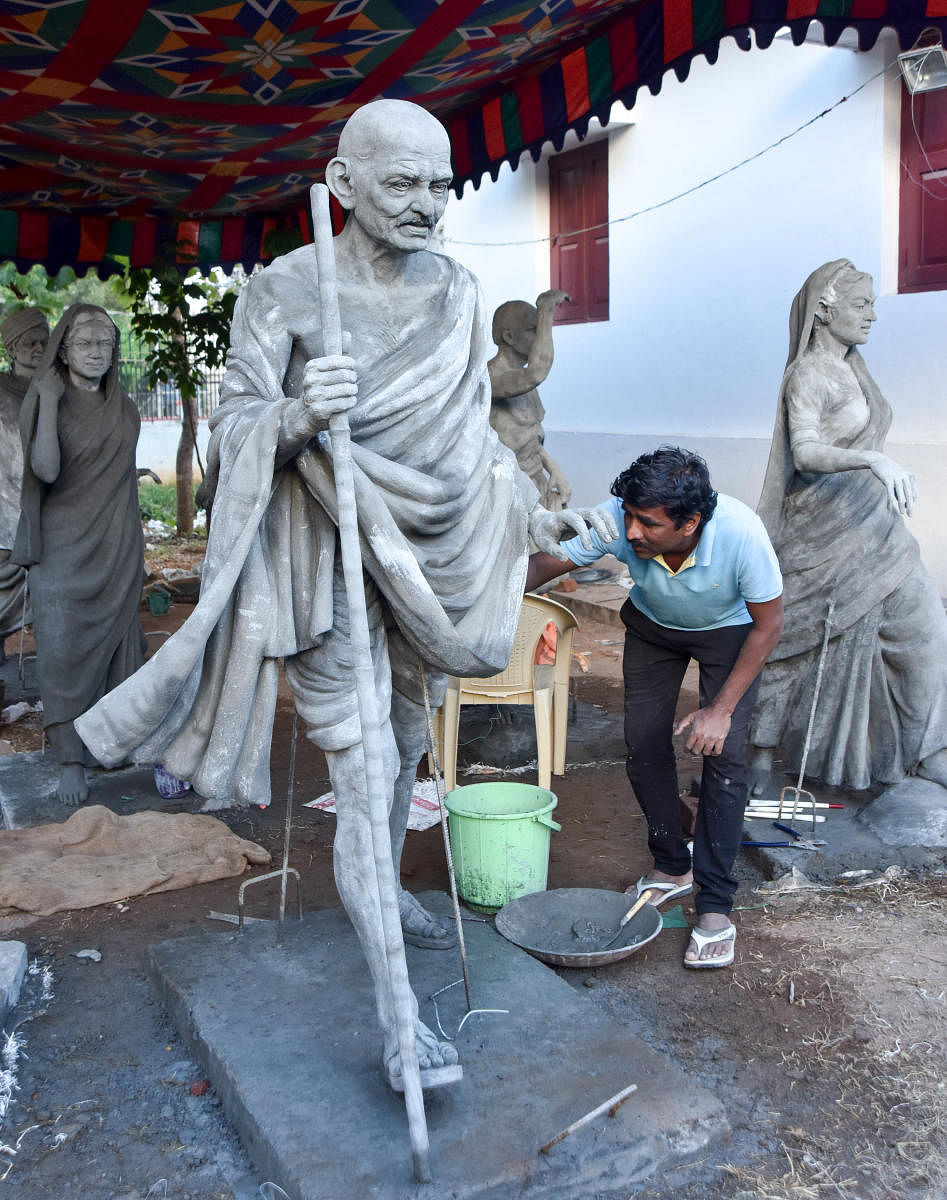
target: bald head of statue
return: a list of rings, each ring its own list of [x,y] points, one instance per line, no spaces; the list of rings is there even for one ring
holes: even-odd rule
[[[340,134],[338,154],[326,167],[326,184],[363,235],[370,241],[395,253],[409,254],[426,248],[445,209],[452,175],[450,144],[445,128],[419,105],[399,100],[380,100],[359,108],[350,118]]]

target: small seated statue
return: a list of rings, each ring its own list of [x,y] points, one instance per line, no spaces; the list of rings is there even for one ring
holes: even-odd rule
[[[60,766],[59,799],[69,807],[83,803],[90,794],[83,767],[92,760],[73,727],[73,720],[140,667],[144,659],[144,639],[138,615],[144,572],[144,546],[138,504],[135,453],[140,424],[139,413],[121,386],[118,369],[118,331],[106,312],[95,305],[71,305],[56,326],[24,398],[20,423],[23,451],[22,506],[12,559],[28,568],[39,683],[47,741]]]

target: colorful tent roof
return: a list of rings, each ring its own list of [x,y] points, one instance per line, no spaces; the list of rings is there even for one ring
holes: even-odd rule
[[[535,157],[548,139],[558,148],[569,128],[583,132],[592,116],[605,120],[615,99],[630,107],[640,86],[656,92],[667,69],[684,79],[697,53],[713,61],[724,35],[749,48],[751,30],[764,47],[787,24],[798,42],[813,19],[821,21],[830,45],[847,26],[857,29],[861,49],[869,49],[884,26],[896,27],[903,45],[911,45],[925,27],[947,25],[946,0],[496,0],[60,0],[0,0],[0,259],[13,258],[18,266],[105,265],[116,254],[146,265],[162,243],[190,246],[183,257],[228,266],[269,257],[285,238],[308,232],[307,188],[333,153],[342,123],[356,106],[383,95],[417,101],[437,115],[450,130],[458,191],[529,150]]]

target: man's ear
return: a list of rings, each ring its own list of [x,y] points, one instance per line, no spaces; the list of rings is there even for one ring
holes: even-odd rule
[[[325,182],[332,195],[337,199],[344,210],[351,211],[354,207],[355,201],[354,190],[350,176],[348,160],[336,157],[330,161],[325,170]]]

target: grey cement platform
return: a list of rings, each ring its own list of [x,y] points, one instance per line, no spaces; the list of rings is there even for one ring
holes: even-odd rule
[[[290,921],[281,947],[270,926],[251,926],[243,933],[207,933],[153,945],[148,952],[152,978],[165,1005],[208,1077],[262,1178],[277,1183],[294,1200],[512,1200],[585,1200],[622,1188],[700,1152],[729,1129],[722,1105],[585,996],[496,933],[489,922],[465,923],[474,1007],[510,1009],[509,1015],[471,1015],[456,1039],[465,1075],[459,1084],[425,1093],[434,1183],[414,1184],[404,1103],[381,1079],[379,1037],[367,968],[346,915],[339,909],[309,914],[301,924]],[[432,992],[461,977],[457,954],[408,948],[409,969],[424,1019],[433,1025]],[[604,1115],[541,1156],[538,1148],[558,1132],[633,1082],[639,1087],[613,1118]],[[438,999],[442,1025],[453,1034],[465,1011],[460,985]],[[425,901],[447,912],[447,896],[429,893]]]
[[[17,941],[0,941],[0,1030],[8,1013],[17,1002],[22,984],[27,968],[27,948],[24,943]]]
[[[46,823],[59,823],[67,820],[74,810],[65,807],[55,798],[60,769],[56,762],[38,751],[0,757],[0,809],[6,829],[19,829]],[[151,767],[131,767],[108,770],[101,768],[87,769],[90,793],[89,803],[103,805],[122,815],[148,810],[170,812],[199,812],[205,800],[191,792],[181,799],[165,800],[157,792]]]
[[[815,851],[774,848],[745,847],[742,851],[768,879],[777,879],[797,866],[812,882],[830,884],[844,871],[865,869],[882,870],[895,864],[911,871],[943,871],[947,866],[947,849],[934,834],[943,826],[931,816],[930,805],[943,806],[947,801],[947,793],[937,785],[921,780],[908,780],[878,795],[879,790],[855,792],[823,786],[807,779],[805,786],[819,802],[842,803],[845,808],[819,810],[827,820],[814,826],[800,813],[792,824],[806,838],[826,841],[826,845]],[[767,819],[746,820],[744,839],[775,842],[786,837]],[[767,784],[762,799],[777,803],[781,787],[795,784],[798,778],[776,771]],[[927,807],[916,802],[920,792],[927,801]],[[899,795],[906,798],[899,804]]]

